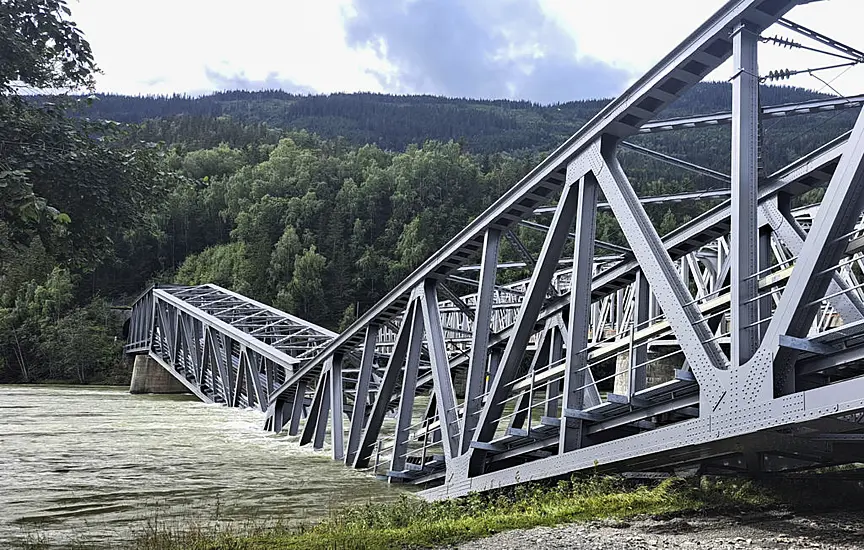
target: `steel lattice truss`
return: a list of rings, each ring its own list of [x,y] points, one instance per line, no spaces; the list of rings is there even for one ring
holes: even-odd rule
[[[733,0],[352,325],[327,343],[304,344],[266,392],[269,429],[300,435],[300,444],[330,445],[334,458],[393,481],[420,484],[429,498],[443,498],[592,468],[641,471],[697,467],[730,471],[780,471],[861,461],[864,441],[864,230],[860,221],[864,203],[864,116],[850,131],[773,174],[761,173],[759,154],[762,119],[861,107],[861,96],[763,108],[759,107],[758,35],[779,20],[787,28],[803,29],[782,18],[802,0]],[[698,199],[698,194],[648,199],[637,197],[617,156],[623,146],[730,184],[730,199],[661,238],[642,206],[644,202]],[[646,133],[731,124],[731,174],[727,175],[626,143],[626,139]],[[173,291],[158,289],[139,303],[143,319],[152,308],[152,325],[133,331],[133,342],[153,333],[145,348],[177,372],[187,372],[170,353],[188,357],[214,348],[217,338],[185,329],[187,344],[167,315],[186,301]],[[656,121],[657,114],[731,56],[734,64],[732,113]],[[597,211],[611,210],[627,241],[626,247],[595,239]],[[534,258],[512,233],[521,224],[545,233],[541,254]],[[793,210],[792,200],[815,188],[825,188],[821,203]],[[499,284],[501,272],[511,267],[529,268],[532,277],[519,283]],[[523,254],[523,263],[499,264],[501,238]],[[864,54],[808,30],[821,43],[864,59]],[[243,329],[252,340],[263,333]]]
[[[149,289],[133,306],[129,342],[126,347],[126,353],[148,353],[203,401],[237,407],[254,407],[266,412],[273,393],[324,346],[335,337],[335,333],[215,285],[190,286],[162,286]]]

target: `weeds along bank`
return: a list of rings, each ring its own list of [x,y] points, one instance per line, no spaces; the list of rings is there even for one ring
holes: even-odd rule
[[[408,496],[392,504],[360,506],[334,511],[327,520],[288,527],[279,525],[238,527],[215,532],[206,526],[157,526],[136,539],[134,549],[145,550],[384,549],[440,547],[485,537],[504,531],[607,518],[626,518],[643,515],[666,516],[699,512],[736,513],[786,507],[820,509],[861,500],[858,484],[842,484],[825,491],[823,482],[786,481],[769,484],[727,479],[668,479],[653,485],[640,485],[609,477],[592,477],[560,482],[556,485],[525,485],[508,490],[432,503]]]

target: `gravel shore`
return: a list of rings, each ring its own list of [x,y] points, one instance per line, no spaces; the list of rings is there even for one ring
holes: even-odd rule
[[[864,516],[841,513],[831,513],[812,515],[795,515],[791,513],[777,512],[750,514],[743,516],[721,516],[677,518],[668,520],[640,519],[623,522],[615,521],[591,522],[504,532],[485,539],[459,545],[457,550],[511,550],[522,549],[541,550],[562,549],[585,550],[653,550],[665,548],[707,549],[792,550],[813,549],[848,550],[864,548]]]

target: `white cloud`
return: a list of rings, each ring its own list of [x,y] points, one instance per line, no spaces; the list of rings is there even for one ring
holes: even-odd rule
[[[323,91],[375,89],[378,82],[364,71],[367,60],[362,53],[353,52],[344,46],[341,11],[347,2],[340,0],[323,2],[256,0],[217,3],[200,0],[83,0],[72,7],[74,17],[92,45],[97,62],[105,73],[98,78],[99,90],[123,93],[148,93],[199,92],[213,89],[214,85],[207,77],[207,68],[226,76],[241,74],[250,80],[265,80],[274,75],[307,87]]]
[[[283,83],[324,93],[339,91],[389,91],[386,75],[393,75],[394,68],[371,48],[354,49],[346,45],[344,14],[353,11],[351,0],[248,0],[241,2],[209,2],[202,0],[82,0],[72,4],[73,16],[92,44],[96,60],[105,73],[98,78],[98,90],[130,94],[201,93],[221,86],[207,75],[216,73],[229,79],[220,82]],[[578,57],[597,59],[636,76],[647,70],[725,2],[719,0],[540,0],[544,12],[574,37]],[[858,29],[864,10],[861,0],[820,1],[794,9],[790,18],[864,50]],[[761,73],[783,68],[806,68],[833,63],[832,58],[764,45],[761,49]],[[864,68],[856,67],[840,76],[833,84],[843,94],[864,93]],[[803,75],[785,83],[817,89],[825,87],[810,75]],[[728,64],[711,75],[717,79],[727,79],[731,72]],[[843,72],[837,70],[818,74],[829,81]]]
[[[688,36],[709,17],[726,4],[726,0],[544,0],[544,9],[560,18],[576,37],[580,52],[641,74],[648,70]],[[860,0],[824,0],[794,8],[787,17],[792,20],[864,51],[864,42],[861,38],[859,21],[864,17],[864,3]],[[760,49],[760,74],[778,69],[805,69],[834,64],[836,60],[827,56],[763,44]],[[839,76],[832,84],[844,95],[864,94],[864,67],[855,67],[848,71],[841,69],[816,73],[828,82]],[[823,84],[811,76],[803,75],[781,83],[831,92]],[[813,45],[797,35],[776,25],[764,32],[763,36],[783,35]],[[709,76],[715,80],[726,80],[731,77],[731,62],[727,62]]]

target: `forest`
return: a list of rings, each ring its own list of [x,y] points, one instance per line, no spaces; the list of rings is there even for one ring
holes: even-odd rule
[[[131,97],[77,92],[92,87],[96,64],[86,40],[70,21],[65,0],[12,0],[0,6],[0,26],[38,35],[1,45],[13,61],[0,66],[0,382],[66,381],[82,383],[123,382],[130,373],[121,360],[123,308],[150,283],[216,283],[335,330],[344,328],[513,184],[606,104],[607,98],[546,106],[522,101],[482,100],[359,93],[300,97],[279,91],[228,91],[200,97]],[[852,111],[765,122],[762,162],[767,174],[850,128],[855,115]],[[632,141],[728,173],[728,127],[644,136]],[[621,160],[640,196],[719,187],[716,182],[626,151]],[[724,82],[697,86],[662,116],[728,111],[732,92]],[[717,203],[703,201],[648,208],[661,235]],[[764,86],[762,104],[773,105],[821,97],[814,90]],[[596,238],[624,244],[613,217],[602,214]],[[19,91],[21,81],[31,88],[68,90],[60,96],[26,96]],[[517,236],[535,252],[543,234],[521,227]],[[63,48],[36,49],[41,33],[49,33]],[[502,259],[520,259],[507,243]],[[527,273],[507,272],[513,280]]]

